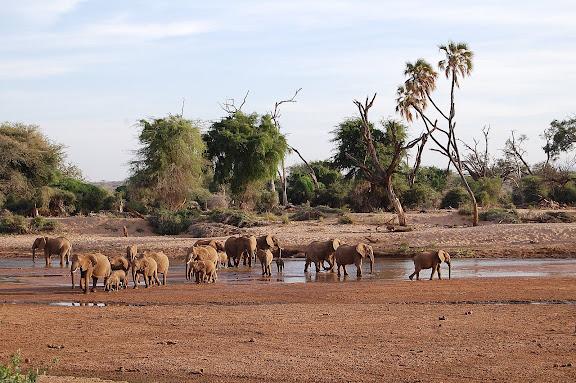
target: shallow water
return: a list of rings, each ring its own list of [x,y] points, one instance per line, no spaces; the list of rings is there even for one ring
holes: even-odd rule
[[[452,278],[522,277],[569,276],[576,276],[576,259],[452,259]],[[338,278],[337,274],[323,271],[317,274],[312,266],[308,273],[304,273],[304,259],[285,259],[284,273],[277,273],[276,264],[272,263],[272,277],[261,277],[261,267],[258,263],[255,267],[226,268],[218,270],[218,283],[247,283],[260,281],[264,283],[275,282],[288,283],[356,281],[356,267],[352,265],[347,266],[348,276]],[[42,284],[69,285],[69,271],[67,267],[61,268],[58,263],[54,262],[52,267],[46,268],[43,263],[34,263],[28,258],[12,258],[8,259],[0,259],[0,283],[17,282],[24,278],[47,278]],[[377,258],[374,267],[374,273],[370,274],[369,264],[363,264],[363,280],[373,280],[377,279],[392,280],[405,280],[413,270],[413,264],[411,259],[401,259]],[[171,261],[169,283],[185,283],[185,267],[183,261]],[[431,270],[424,270],[419,274],[423,280],[429,278]],[[447,279],[448,273],[447,266],[442,264],[442,277]]]

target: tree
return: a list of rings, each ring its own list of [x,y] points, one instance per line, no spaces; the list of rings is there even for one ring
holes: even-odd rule
[[[202,187],[204,171],[206,164],[204,157],[205,147],[199,128],[194,122],[177,115],[170,115],[166,118],[150,119],[143,119],[138,123],[142,129],[139,138],[142,147],[137,151],[138,158],[131,162],[131,175],[128,182],[128,190],[132,197],[147,206],[160,207],[175,210],[183,206],[192,193],[197,189]]]
[[[444,58],[438,62],[438,69],[444,73],[450,84],[449,110],[445,112],[439,108],[437,103],[432,99],[431,94],[435,89],[438,74],[429,63],[422,59],[417,60],[414,64],[408,63],[405,72],[407,78],[402,86],[398,87],[397,110],[407,121],[412,121],[414,117],[421,118],[430,137],[436,145],[435,150],[447,157],[458,173],[471,201],[473,208],[473,226],[478,225],[478,205],[473,191],[467,181],[456,134],[455,107],[455,91],[459,86],[461,78],[469,76],[473,68],[473,53],[465,43],[458,43],[450,42],[446,45],[442,45],[438,48],[444,54]],[[433,109],[446,124],[445,128],[440,126],[437,119],[433,119],[427,110],[428,104],[432,105]],[[446,143],[440,142],[440,134],[446,139]]]
[[[278,131],[270,115],[246,114],[238,110],[211,125],[204,137],[207,147],[207,156],[212,161],[214,168],[214,182],[221,185],[229,184],[233,193],[240,196],[251,183],[270,180],[276,173],[279,165],[287,150],[286,138]]]
[[[547,156],[546,165],[548,165],[551,160],[555,161],[561,153],[571,150],[576,142],[576,117],[574,117],[569,119],[561,121],[555,120],[551,122],[549,127],[545,131],[543,135],[546,141],[546,144],[543,148]]]
[[[385,188],[389,203],[392,205],[398,217],[399,226],[406,226],[406,219],[403,207],[399,199],[394,190],[393,179],[393,175],[398,172],[398,168],[402,159],[405,155],[406,151],[421,142],[426,133],[406,144],[406,127],[398,121],[388,120],[383,122],[384,134],[380,143],[382,146],[379,151],[379,146],[374,139],[378,136],[369,120],[368,114],[376,98],[376,93],[371,99],[367,97],[364,103],[354,100],[354,104],[357,106],[360,116],[361,126],[361,136],[365,154],[363,159],[358,158],[357,148],[352,147],[354,153],[344,152],[349,159],[354,162],[357,167],[361,169],[371,183],[383,186]]]

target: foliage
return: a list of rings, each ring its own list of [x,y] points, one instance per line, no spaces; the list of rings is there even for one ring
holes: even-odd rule
[[[221,223],[238,227],[242,228],[247,227],[259,226],[260,224],[256,217],[251,214],[247,212],[242,210],[228,209],[217,209],[209,212],[208,219],[212,222]]]
[[[144,119],[140,120],[141,131],[139,138],[142,147],[137,151],[138,158],[130,163],[132,174],[128,182],[128,189],[131,199],[139,202],[143,205],[174,210],[183,205],[195,190],[203,187],[204,173],[206,162],[204,158],[205,146],[201,136],[199,127],[194,122],[177,115],[169,115],[168,117],[148,120]]]
[[[75,197],[75,210],[76,212],[85,214],[102,210],[110,210],[113,203],[113,199],[110,199],[111,196],[109,192],[102,188],[77,179],[69,178],[63,178],[51,185],[60,190],[52,195],[51,201],[56,196],[61,196],[65,195],[59,191],[71,192]],[[45,204],[44,200],[41,206]]]
[[[299,221],[316,220],[328,217],[330,215],[336,214],[340,215],[344,213],[341,209],[333,208],[326,206],[319,206],[311,207],[306,205],[302,205],[290,216],[290,220]]]
[[[456,187],[451,189],[446,193],[442,199],[440,207],[443,208],[458,208],[467,201],[468,195],[465,189],[461,187]]]
[[[40,375],[46,371],[37,368],[33,369],[30,369],[26,372],[22,371],[21,364],[21,356],[19,351],[11,356],[10,362],[5,365],[0,363],[0,382],[7,383],[35,383]]]
[[[477,180],[469,179],[468,181],[480,206],[493,206],[498,205],[503,198],[502,181],[499,177],[482,177]]]
[[[279,205],[279,197],[276,191],[265,190],[260,193],[258,200],[256,202],[256,210],[259,212],[269,212]]]
[[[214,182],[219,185],[230,184],[232,193],[238,196],[242,195],[250,184],[269,180],[275,178],[278,167],[287,152],[287,143],[285,138],[278,130],[269,115],[259,116],[255,113],[247,115],[238,111],[212,124],[204,137],[207,147],[207,156],[212,161],[214,168]]]
[[[31,218],[30,225],[30,229],[34,232],[43,232],[54,231],[57,227],[58,225],[56,221],[52,220],[42,217],[39,216],[32,219]]]
[[[30,226],[28,220],[24,217],[20,215],[14,214],[10,212],[5,212],[0,215],[0,233],[17,234],[27,234],[30,230]]]
[[[550,125],[546,130],[543,135],[546,140],[546,144],[543,148],[549,159],[555,160],[563,152],[567,152],[571,150],[576,142],[576,117],[574,117],[569,119],[560,121],[554,119],[550,124]]]
[[[427,167],[420,167],[417,172],[416,183],[427,184],[431,187],[438,192],[443,192],[447,184],[450,173],[445,170],[432,166]]]
[[[350,216],[345,214],[345,215],[340,216],[338,219],[338,223],[341,224],[353,224],[354,222],[353,218]]]
[[[441,198],[441,194],[431,186],[429,184],[421,183],[416,183],[413,187],[409,189],[402,193],[401,198],[403,204],[408,208],[414,209],[417,208],[432,208],[437,207],[439,203]]]
[[[360,181],[355,183],[348,195],[348,203],[352,211],[357,212],[369,212],[386,209],[388,205],[388,199],[385,191],[383,187],[377,185],[373,185],[367,181]]]
[[[487,210],[480,212],[479,216],[480,220],[485,221],[490,221],[500,223],[520,223],[520,219],[517,211],[513,209],[492,208]]]
[[[313,205],[325,205],[333,207],[342,207],[346,202],[347,194],[350,188],[350,182],[343,177],[339,170],[335,168],[333,164],[327,161],[314,161],[309,164],[314,169],[318,182],[318,188],[315,188],[314,184],[307,167],[303,165],[296,165],[289,168],[287,193],[289,201],[295,204],[310,203]]]
[[[542,178],[538,176],[525,176],[520,181],[520,185],[513,190],[513,201],[516,206],[535,205],[548,196],[548,188]]]
[[[186,231],[192,222],[195,215],[193,211],[189,210],[183,210],[173,211],[165,209],[157,209],[148,219],[155,233],[163,235],[176,235]]]
[[[576,204],[576,186],[574,182],[568,182],[563,185],[557,185],[552,188],[550,192],[550,197],[555,201],[566,204]]]

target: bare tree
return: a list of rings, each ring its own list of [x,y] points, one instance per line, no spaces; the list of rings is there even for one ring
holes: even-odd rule
[[[249,89],[244,96],[240,105],[236,107],[236,102],[234,98],[226,99],[223,104],[220,104],[221,109],[222,109],[229,114],[233,114],[241,111],[242,108],[245,104],[250,91]]]
[[[515,162],[517,169],[518,175],[520,178],[524,172],[530,175],[533,175],[531,168],[528,164],[524,158],[526,151],[523,147],[523,145],[527,140],[527,135],[521,135],[517,138],[514,131],[511,131],[511,136],[505,143],[504,153],[505,157],[510,159]]]
[[[492,176],[488,151],[489,137],[490,128],[483,127],[482,132],[484,139],[484,148],[479,147],[480,143],[477,139],[473,138],[474,144],[472,145],[467,145],[464,141],[460,140],[467,150],[467,152],[462,163],[470,176],[475,180],[486,177]]]
[[[376,149],[368,116],[369,111],[373,106],[376,95],[375,93],[372,98],[367,97],[363,104],[357,100],[352,101],[357,106],[362,122],[362,139],[366,148],[368,157],[370,157],[372,166],[367,166],[365,161],[360,161],[347,152],[347,157],[351,159],[358,167],[362,169],[371,183],[381,185],[385,188],[389,201],[392,205],[398,217],[399,225],[406,226],[406,219],[403,207],[399,199],[394,190],[392,180],[393,175],[398,172],[398,167],[405,152],[423,141],[427,139],[429,133],[424,133],[417,138],[405,143],[403,137],[399,136],[401,126],[398,122],[390,121],[387,127],[387,133],[390,139],[390,147],[391,151],[389,160],[380,157]]]
[[[459,86],[460,78],[470,75],[473,65],[472,61],[473,53],[465,43],[450,43],[440,46],[440,50],[445,54],[445,59],[438,61],[438,68],[445,73],[446,78],[450,80],[450,96],[449,110],[445,113],[431,97],[431,93],[436,87],[437,74],[430,64],[421,58],[414,63],[407,63],[405,74],[408,78],[403,85],[398,88],[397,109],[406,120],[411,121],[414,117],[421,118],[431,139],[436,144],[436,148],[432,149],[447,157],[458,173],[464,186],[468,193],[473,209],[473,218],[472,222],[475,227],[478,223],[478,207],[476,199],[472,190],[466,179],[465,170],[461,156],[456,134],[455,107],[455,91]],[[428,113],[427,108],[429,102],[442,120],[446,121],[446,127],[440,127],[437,119],[432,119]],[[440,137],[445,138],[445,142]]]
[[[295,103],[298,95],[302,88],[298,88],[295,92],[291,98],[275,102],[273,111],[271,113],[271,117],[277,129],[280,130],[279,118],[281,117],[280,110],[280,106],[286,103]],[[287,177],[285,164],[285,160],[282,158],[281,164],[281,168],[278,172],[278,175],[281,182],[282,190],[282,205],[288,205],[287,190]],[[318,188],[318,181],[314,170],[311,165],[307,162],[298,150],[289,144],[288,143],[288,148],[290,152],[295,152],[307,167],[316,188]]]

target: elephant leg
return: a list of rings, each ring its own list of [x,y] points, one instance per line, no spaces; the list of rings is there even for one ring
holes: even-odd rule
[[[69,264],[69,262],[71,251],[69,248],[68,251],[66,253],[66,266],[70,265]]]
[[[97,278],[96,277],[92,277],[92,287],[91,291],[94,292],[95,292],[97,282]]]
[[[441,276],[440,263],[437,267],[437,271],[438,279],[440,280],[442,279]]]
[[[416,280],[419,280],[419,274],[420,270],[419,269],[416,273]]]
[[[63,267],[64,265],[64,258],[65,254],[63,253],[61,253],[60,256],[60,267]]]
[[[409,275],[409,279],[412,280],[414,276],[415,274],[416,276],[416,271],[413,272],[413,273]]]
[[[51,264],[51,255],[47,252],[45,252],[45,261],[46,267],[49,267]]]
[[[357,272],[357,276],[358,278],[362,277],[362,260],[361,260],[357,262],[356,263]]]
[[[348,274],[345,267],[345,264],[342,265],[344,276],[348,276]]]
[[[341,264],[337,264],[337,276],[339,277],[341,276],[340,267],[341,269]]]
[[[308,258],[306,258],[304,272],[308,272],[308,269],[311,263],[310,259]]]
[[[163,275],[163,285],[165,286],[167,283],[167,272],[164,272]]]
[[[436,271],[436,266],[433,266],[432,268],[431,277],[430,275],[430,280],[432,280],[434,275]]]
[[[315,263],[316,273],[319,273],[320,271],[321,263],[317,261]],[[322,262],[323,264],[323,261]]]

